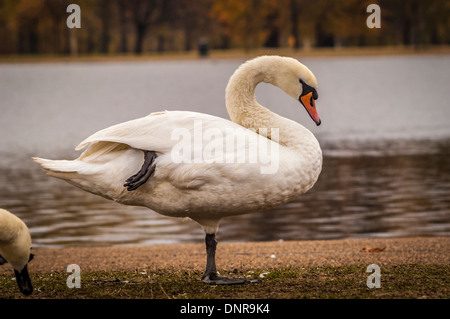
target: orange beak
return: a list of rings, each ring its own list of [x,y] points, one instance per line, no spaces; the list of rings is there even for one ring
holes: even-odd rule
[[[313,97],[313,93],[309,92],[308,94],[303,95],[300,97],[300,101],[312,119],[316,124],[318,127],[321,123],[321,121],[317,112],[317,111]]]

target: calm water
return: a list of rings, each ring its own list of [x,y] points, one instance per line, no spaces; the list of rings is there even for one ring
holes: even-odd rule
[[[404,57],[309,59],[302,60],[315,73],[320,85],[317,105],[323,124],[316,128],[301,106],[276,88],[263,84],[257,87],[257,100],[278,113],[304,124],[318,137],[324,151],[324,168],[317,184],[310,192],[297,200],[274,210],[224,219],[219,230],[219,240],[224,241],[328,239],[336,238],[416,236],[450,236],[450,89],[450,56],[430,56],[425,57]],[[160,110],[190,110],[228,117],[224,105],[224,91],[229,77],[242,61],[201,61],[117,63],[39,64],[0,64],[0,207],[11,210],[26,222],[32,234],[35,247],[123,245],[147,245],[159,243],[203,242],[203,233],[196,223],[162,216],[147,209],[120,205],[80,190],[64,182],[48,177],[30,160],[30,155],[51,158],[74,158],[78,153],[72,150],[80,141],[99,129]]]

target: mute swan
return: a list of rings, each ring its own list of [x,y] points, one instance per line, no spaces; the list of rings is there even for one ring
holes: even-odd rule
[[[206,233],[205,239],[207,255],[206,269],[202,278],[206,283],[221,284],[242,283],[246,280],[217,277],[215,261],[216,242],[215,237],[221,218],[270,208],[289,201],[308,191],[318,179],[322,165],[322,153],[318,142],[311,132],[298,123],[280,116],[261,106],[256,100],[254,92],[258,83],[266,82],[277,86],[304,106],[315,123],[320,126],[320,120],[314,102],[317,98],[317,82],[312,72],[305,66],[293,58],[274,56],[262,56],[242,64],[231,77],[226,89],[226,106],[232,121],[205,114],[185,111],[169,111],[153,113],[148,116],[109,127],[93,134],[78,145],[77,150],[87,147],[78,159],[72,161],[60,160],[55,161],[38,158],[33,158],[50,175],[64,180],[87,191],[127,205],[145,206],[161,214],[176,217],[187,217],[197,221]],[[271,150],[270,157],[260,156],[263,143]],[[239,139],[237,146],[228,148],[229,137]],[[265,171],[269,162],[274,166]]]
[[[25,295],[31,294],[33,290],[31,280],[28,273],[27,266],[28,262],[34,257],[30,253],[31,241],[31,237],[28,229],[24,222],[16,216],[3,209],[0,209],[0,266],[7,262],[10,263],[14,270],[18,286],[21,292]]]

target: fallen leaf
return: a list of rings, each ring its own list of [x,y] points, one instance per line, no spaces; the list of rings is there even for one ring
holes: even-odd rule
[[[375,247],[373,248],[362,248],[362,251],[367,252],[380,252],[384,251],[386,247],[381,248]]]

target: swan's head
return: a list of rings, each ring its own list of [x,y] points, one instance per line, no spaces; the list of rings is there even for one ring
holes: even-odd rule
[[[266,57],[272,60],[272,71],[268,73],[271,74],[273,78],[269,77],[269,81],[280,88],[289,95],[300,102],[304,107],[316,125],[320,125],[321,123],[314,101],[318,99],[318,83],[313,73],[304,65],[294,58],[273,56],[274,57]]]
[[[28,262],[32,260],[33,256],[30,252],[31,244],[31,237],[28,229],[24,222],[16,216],[5,210],[0,209],[0,265],[7,262],[13,267],[17,283],[21,292],[26,295],[31,294],[33,290],[27,267]]]
[[[239,116],[239,108],[234,111],[235,105],[240,105],[245,98],[240,93],[254,97],[254,89],[258,83],[263,82],[273,84],[298,101],[304,106],[310,116],[317,125],[321,124],[315,105],[315,101],[318,97],[318,86],[317,81],[313,73],[304,65],[294,58],[277,56],[261,56],[246,62],[239,67],[231,77],[226,90],[227,100],[227,108],[233,121],[240,123]]]
[[[32,260],[34,256],[33,254],[29,253],[29,249],[27,255],[23,255],[22,261],[26,261],[24,266],[23,267],[19,267],[13,266],[16,279],[19,289],[24,295],[30,295],[33,291],[33,289],[30,277],[28,271],[28,262]]]

